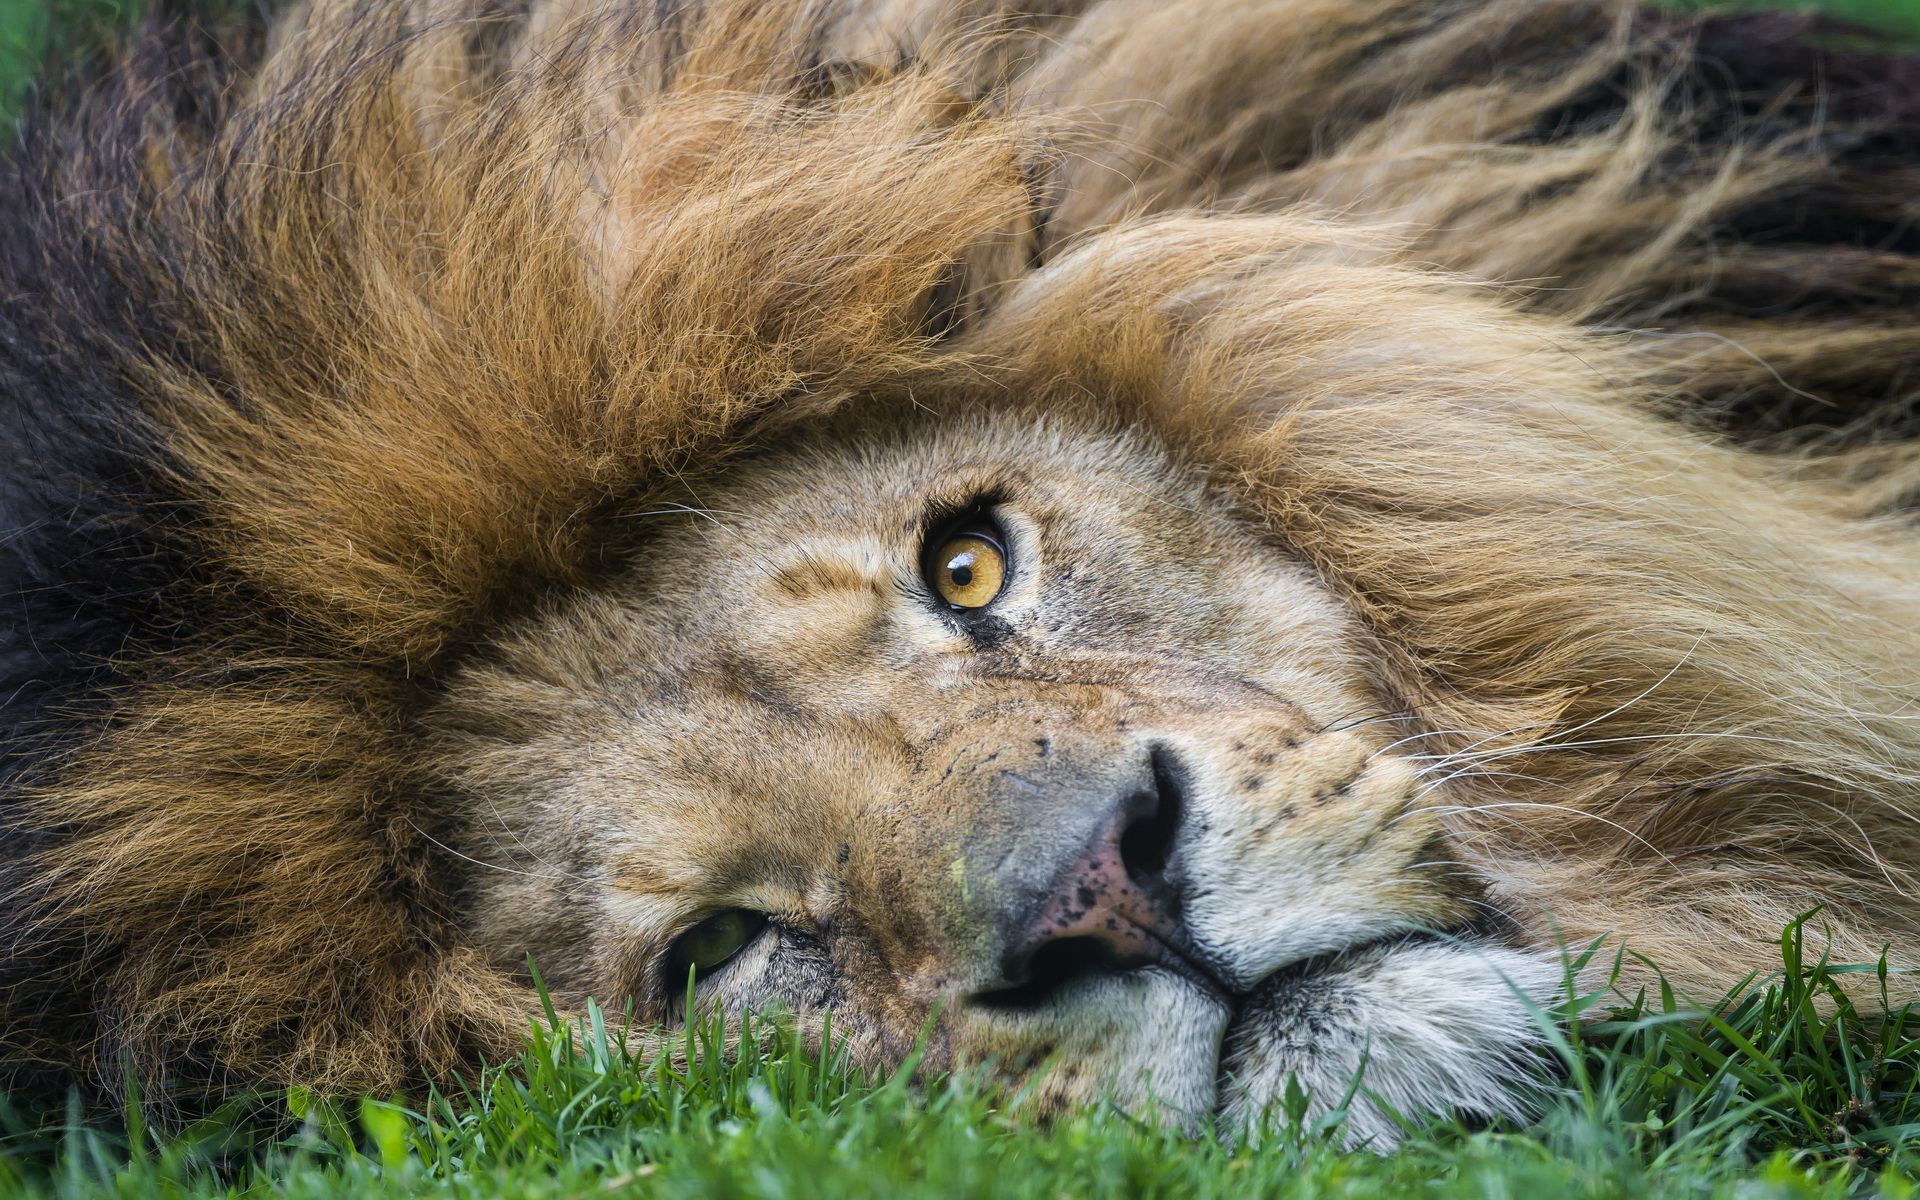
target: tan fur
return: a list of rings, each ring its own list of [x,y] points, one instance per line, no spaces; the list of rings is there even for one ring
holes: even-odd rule
[[[217,1080],[386,1088],[509,1050],[534,1004],[498,934],[477,946],[445,788],[508,788],[480,757],[448,763],[446,693],[561,623],[533,671],[562,693],[608,667],[577,627],[650,544],[647,512],[730,485],[832,413],[1036,414],[1093,437],[1128,428],[1228,522],[1299,560],[1343,607],[1369,696],[1461,769],[1432,818],[1533,944],[1620,934],[1703,996],[1766,964],[1761,938],[1820,903],[1839,958],[1913,960],[1920,566],[1902,522],[1851,516],[1901,462],[1814,469],[1711,443],[1654,415],[1777,387],[1876,389],[1858,360],[1914,353],[1918,333],[1904,309],[1868,328],[1818,316],[1741,325],[1688,306],[1709,276],[1786,269],[1773,251],[1714,252],[1714,223],[1753,198],[1821,176],[1824,150],[1791,130],[1699,145],[1664,97],[1687,52],[1683,35],[1650,34],[1618,5],[1519,0],[1446,8],[1397,2],[1090,3],[1029,21],[989,4],[721,4],[665,27],[589,5],[543,10],[520,39],[465,11],[324,2],[291,12],[209,144],[170,131],[155,107],[142,205],[181,233],[165,260],[105,225],[183,314],[184,341],[117,364],[169,441],[171,485],[198,507],[194,546],[248,602],[208,597],[204,629],[184,651],[143,663],[115,720],[38,791],[26,822],[44,832],[23,955],[84,947],[51,970],[104,1017],[74,1034],[21,1007],[7,1013],[15,1053],[93,1072],[194,1062]],[[1540,117],[1625,63],[1642,73],[1620,118],[1562,139],[1522,137]],[[897,1053],[934,994],[868,1006],[873,1053]],[[634,877],[672,896],[691,833],[634,851]],[[735,840],[768,836],[737,813],[715,827]],[[914,863],[891,865],[898,887],[932,887]],[[514,710],[510,690],[454,703]],[[1655,322],[1689,342],[1614,331]],[[736,746],[706,741],[718,780]]]

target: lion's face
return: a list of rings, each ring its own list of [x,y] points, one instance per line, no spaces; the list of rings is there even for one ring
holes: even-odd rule
[[[1182,1113],[1237,1112],[1279,1096],[1293,1074],[1327,1106],[1366,1057],[1366,1085],[1400,1108],[1504,1111],[1533,1027],[1517,990],[1547,995],[1558,968],[1499,942],[1503,924],[1450,854],[1442,825],[1447,781],[1426,774],[1405,714],[1373,675],[1366,634],[1336,593],[1234,511],[1230,499],[1147,439],[1019,415],[905,415],[880,432],[831,431],[739,464],[728,478],[646,514],[643,547],[616,581],[533,620],[456,686],[441,715],[444,771],[462,800],[453,846],[470,878],[465,919],[495,961],[512,970],[530,953],[559,993],[676,1018],[691,973],[698,1002],[825,1012],[874,1060],[898,1059],[936,1011],[934,1054],[1023,1072],[1051,1059],[1041,1094],[1056,1100],[1156,1100]],[[1388,1135],[1392,1126],[1370,1114],[1360,1131]]]

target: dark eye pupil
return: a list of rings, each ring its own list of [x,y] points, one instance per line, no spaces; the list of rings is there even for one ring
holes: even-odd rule
[[[970,566],[958,565],[951,568],[950,576],[955,586],[964,587],[972,582],[974,573]]]

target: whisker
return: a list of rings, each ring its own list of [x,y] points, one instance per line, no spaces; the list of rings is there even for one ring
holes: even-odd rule
[[[664,507],[634,514],[635,517],[684,514],[701,517],[722,528],[726,528],[725,524],[718,519],[719,516],[735,517],[741,515],[735,511],[697,507],[675,503],[669,503]]]
[[[1624,834],[1665,860],[1671,861],[1670,856],[1660,848],[1626,827],[1605,817],[1570,806],[1538,802],[1513,801],[1476,805],[1458,805],[1440,809],[1431,808],[1424,810],[1439,816],[1466,814],[1513,808],[1529,808],[1550,810],[1588,819],[1608,826]]]
[[[423,830],[408,817],[407,824],[420,836],[445,852],[469,863],[493,870],[527,877],[551,880],[557,880],[570,878],[579,881],[577,876],[553,875],[527,871],[479,860],[447,846]]]
[[[1387,744],[1370,753],[1365,761],[1370,764],[1374,759],[1400,745],[1425,738],[1456,734],[1464,736],[1473,736],[1484,732],[1479,730],[1437,729],[1410,735]],[[1413,760],[1425,757],[1441,757],[1429,755],[1404,755],[1406,759]],[[1503,733],[1488,735],[1482,741],[1507,735]],[[1544,726],[1524,726],[1508,732],[1517,732],[1521,730]]]
[[[1319,731],[1322,733],[1333,733],[1346,732],[1373,725],[1418,719],[1414,714],[1406,713],[1379,714],[1372,717],[1358,718],[1346,723],[1337,722],[1331,723]]]
[[[1435,790],[1454,780],[1462,777],[1515,779],[1538,784],[1545,787],[1565,787],[1566,785],[1536,777],[1513,772],[1494,772],[1480,771],[1467,768],[1431,782],[1412,797],[1412,802],[1417,802]]]
[[[1685,653],[1659,678],[1638,693],[1610,709],[1566,730],[1567,734],[1573,734],[1614,717],[1650,695],[1669,680],[1688,660],[1707,634],[1701,633]],[[1478,741],[1451,753],[1449,757],[1458,757],[1470,754],[1477,748],[1490,742],[1534,729],[1551,727],[1552,722],[1537,722],[1486,735]],[[1521,748],[1504,748],[1491,753],[1528,752],[1542,747],[1532,746]]]
[[[1420,769],[1424,772],[1441,769],[1460,761],[1489,762],[1518,755],[1587,748],[1646,741],[1720,739],[1754,741],[1798,748],[1820,748],[1822,743],[1757,734],[1746,734],[1727,731],[1677,731],[1670,733],[1631,735],[1569,742],[1553,741],[1489,751],[1479,755],[1469,755],[1464,752],[1443,756],[1432,765]],[[1410,760],[1416,756],[1405,756]]]

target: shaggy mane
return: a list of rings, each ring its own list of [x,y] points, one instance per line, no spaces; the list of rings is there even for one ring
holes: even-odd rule
[[[1908,58],[1815,48],[1811,18],[1683,19],[1570,0],[1241,0],[1167,4],[757,3],[537,10],[322,0],[284,12],[266,36],[149,29],[111,72],[30,120],[4,165],[0,375],[15,475],[3,483],[6,719],[4,1062],[17,1081],[86,1078],[117,1094],[128,1066],[216,1089],[259,1083],[389,1090],[514,1048],[535,1000],[462,945],[419,767],[417,717],[462,658],[544,595],[593,583],[654,488],[863,398],[940,393],[989,405],[1009,392],[1122,411],[1159,429],[1344,591],[1378,636],[1384,676],[1474,797],[1453,819],[1474,867],[1574,938],[1659,923],[1672,936],[1635,943],[1704,991],[1745,973],[1725,931],[1762,935],[1819,896],[1842,957],[1920,950],[1913,886],[1920,567],[1901,519],[1860,516],[1904,497],[1911,455],[1860,443],[1905,429],[1920,245],[1912,220],[1920,82]],[[1832,428],[1845,458],[1770,457],[1675,430],[1672,417],[1745,435]]]

